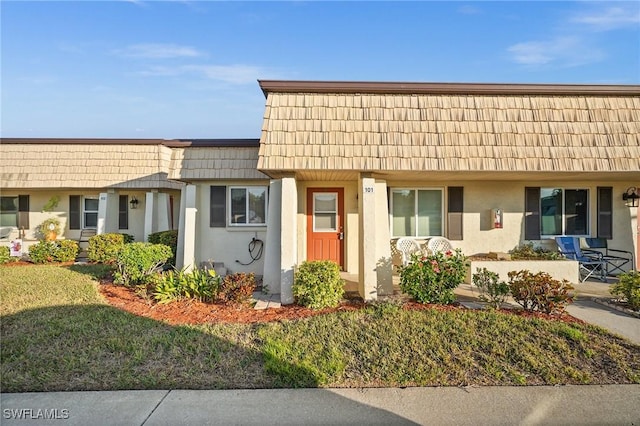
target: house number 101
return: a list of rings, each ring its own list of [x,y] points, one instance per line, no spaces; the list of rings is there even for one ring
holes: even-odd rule
[[[372,193],[374,192],[374,188],[372,187],[364,187],[364,192],[367,193]]]

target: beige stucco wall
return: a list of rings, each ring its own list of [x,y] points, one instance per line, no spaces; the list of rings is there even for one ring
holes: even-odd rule
[[[196,183],[196,200],[197,212],[196,216],[195,255],[196,266],[200,266],[201,262],[209,261],[222,262],[229,272],[252,272],[262,276],[264,265],[264,251],[261,258],[250,265],[244,266],[236,262],[236,259],[243,263],[248,263],[251,259],[249,252],[249,245],[254,237],[266,243],[266,226],[246,226],[213,228],[209,226],[210,196],[210,185],[237,185],[241,186],[250,185],[260,185],[269,186],[269,180],[235,181],[217,181]]]
[[[81,190],[49,190],[45,191],[33,190],[2,190],[2,196],[8,196],[29,195],[30,210],[29,217],[29,228],[24,236],[26,240],[37,240],[36,229],[46,218],[56,217],[60,220],[62,232],[57,238],[76,239],[80,238],[80,230],[68,230],[69,200],[69,195],[76,195],[99,198],[100,193],[105,190]],[[116,224],[106,229],[106,232],[126,233],[134,236],[136,241],[142,241],[144,237],[145,199],[145,191],[115,191],[115,203],[111,203],[108,208],[107,214],[114,218],[107,223]],[[128,195],[131,199],[134,195],[139,201],[137,209],[129,209],[128,229],[118,229],[118,208],[117,195]],[[168,191],[173,198],[173,229],[177,228],[179,213],[180,195],[179,191]],[[59,197],[59,205],[50,212],[43,212],[42,209],[49,200],[54,195]],[[15,230],[10,238],[17,238],[19,233]]]

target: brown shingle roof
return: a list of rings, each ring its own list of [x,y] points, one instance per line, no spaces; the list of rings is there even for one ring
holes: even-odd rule
[[[621,172],[640,171],[640,86],[521,85],[386,83],[276,82],[260,82],[267,98],[259,155],[258,169],[266,171],[303,170],[350,170],[373,171],[417,170],[432,171],[617,171]]]

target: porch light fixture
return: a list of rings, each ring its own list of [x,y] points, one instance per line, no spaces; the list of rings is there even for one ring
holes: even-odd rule
[[[625,203],[626,207],[638,207],[640,196],[637,192],[637,188],[635,187],[630,187],[622,194],[622,198]]]
[[[136,209],[138,205],[139,202],[135,196],[134,196],[129,203],[130,203],[130,208],[132,209]]]

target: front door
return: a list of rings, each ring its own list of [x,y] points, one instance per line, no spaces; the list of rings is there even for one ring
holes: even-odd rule
[[[336,262],[343,270],[344,230],[344,188],[308,188],[307,193],[307,260],[330,260]]]

